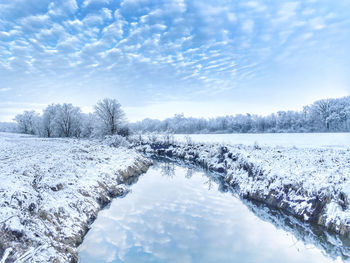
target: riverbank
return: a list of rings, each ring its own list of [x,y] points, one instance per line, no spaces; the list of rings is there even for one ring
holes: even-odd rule
[[[132,178],[136,177],[147,170],[151,162],[133,150],[122,147],[110,147],[94,141],[70,139],[46,139],[16,134],[0,133],[0,194],[1,198],[0,213],[0,262],[77,262],[78,258],[76,249],[100,210],[110,202],[113,197],[124,195],[129,190],[125,184]]]
[[[146,153],[177,158],[197,164],[212,171],[222,174],[227,185],[235,188],[237,193],[244,198],[258,201],[280,209],[306,222],[315,223],[339,234],[348,237],[350,233],[350,209],[349,205],[350,189],[350,149],[339,149],[323,148],[315,149],[307,148],[299,149],[295,147],[268,147],[236,145],[227,145],[195,143],[190,140],[183,142],[176,142],[170,135],[160,136],[150,135],[152,136],[135,136],[132,140],[134,147],[139,151]]]

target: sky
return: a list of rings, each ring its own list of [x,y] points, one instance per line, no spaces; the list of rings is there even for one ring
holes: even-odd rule
[[[350,0],[297,0],[293,1],[201,0],[148,0],[0,0],[0,121],[11,121],[20,111],[33,109],[40,112],[47,104],[68,102],[81,107],[84,112],[90,112],[97,101],[106,97],[115,98],[120,102],[130,121],[140,120],[147,117],[163,119],[178,113],[196,117],[210,117],[242,113],[266,114],[280,110],[298,110],[318,99],[350,95]]]

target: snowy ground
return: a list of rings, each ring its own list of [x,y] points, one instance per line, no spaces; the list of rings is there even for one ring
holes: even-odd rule
[[[96,218],[98,211],[114,197],[124,194],[127,190],[126,186],[122,183],[129,177],[135,176],[148,169],[150,162],[132,150],[121,147],[115,148],[95,142],[85,140],[63,139],[46,139],[16,134],[0,133],[0,262],[75,262],[77,258],[76,247],[80,244],[89,224]]]
[[[234,144],[240,144],[253,146],[255,144],[262,146],[273,146],[307,148],[337,148],[339,149],[350,148],[350,133],[263,133],[261,134],[174,134],[175,140],[182,142],[186,142],[186,138],[190,137],[192,141],[199,143],[211,143]]]
[[[132,141],[138,150],[152,154],[159,154],[178,158],[196,163],[211,170],[221,173],[228,185],[234,187],[241,196],[263,202],[288,212],[307,222],[314,222],[342,235],[349,236],[350,230],[350,207],[349,203],[350,193],[350,148],[339,149],[327,148],[266,147],[239,145],[231,145],[225,146],[217,144],[196,143],[190,140],[183,142],[174,141],[171,135],[152,135],[148,136],[135,136]]]

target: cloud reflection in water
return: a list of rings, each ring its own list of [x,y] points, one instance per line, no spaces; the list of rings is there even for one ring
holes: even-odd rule
[[[101,212],[86,237],[80,249],[80,258],[82,263],[110,262],[229,262],[333,262],[333,260],[322,254],[320,250],[309,244],[305,245],[289,233],[277,228],[271,223],[263,221],[256,216],[238,199],[228,193],[219,192],[217,185],[207,181],[208,177],[203,172],[189,172],[187,168],[174,165],[175,173],[168,176],[163,172],[169,169],[161,165],[152,167],[132,188],[132,192],[122,199],[115,199],[109,208]]]

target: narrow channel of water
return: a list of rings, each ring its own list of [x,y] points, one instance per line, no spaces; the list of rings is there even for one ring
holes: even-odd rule
[[[267,262],[313,262],[317,263],[328,262],[342,262],[349,252],[349,248],[343,245],[345,241],[316,228],[303,224],[294,218],[272,210],[264,206],[241,200],[228,191],[215,177],[204,172],[167,162],[158,162],[131,187],[132,191],[123,198],[116,198],[108,208],[100,212],[97,219],[92,226],[79,250],[79,255],[81,263],[112,262]]]

